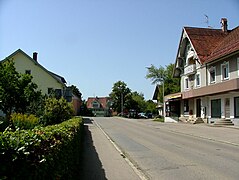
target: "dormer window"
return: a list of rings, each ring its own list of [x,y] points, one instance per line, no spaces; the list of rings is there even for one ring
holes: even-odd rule
[[[95,108],[100,108],[100,104],[96,101],[95,100],[92,104],[92,107]]]
[[[228,62],[224,62],[221,66],[222,80],[226,80],[229,79],[229,63]]]

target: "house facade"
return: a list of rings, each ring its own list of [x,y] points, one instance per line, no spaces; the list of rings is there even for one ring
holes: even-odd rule
[[[164,116],[163,111],[164,113],[163,108],[163,104],[164,103],[160,102],[160,96],[159,96],[162,92],[160,90],[160,85],[156,85],[152,100],[158,101],[157,102],[157,106],[156,107],[158,111],[158,115],[163,116]]]
[[[218,124],[222,122],[229,124],[239,125],[239,26],[231,30],[228,30],[227,25],[227,19],[223,18],[221,20],[222,29],[184,27],[182,32],[175,64],[174,72],[174,77],[181,78],[181,90],[179,120],[184,121],[191,121],[193,122],[200,121],[211,124],[213,123]]]
[[[22,74],[29,74],[33,77],[32,81],[37,84],[38,88],[42,93],[44,95],[49,95],[53,93],[58,97],[63,97],[69,102],[73,102],[73,105],[75,114],[77,114],[79,107],[80,109],[81,97],[76,97],[72,92],[70,88],[66,86],[66,81],[63,77],[59,75],[49,71],[40,64],[39,64],[36,51],[34,52],[32,57],[31,57],[23,51],[19,49],[13,53],[4,60],[3,61],[8,60],[6,59],[13,60],[16,71]]]
[[[87,101],[87,108],[93,112],[94,116],[99,116],[104,117],[111,116],[112,114],[111,107],[110,109],[112,101],[111,100],[109,97],[89,97]]]

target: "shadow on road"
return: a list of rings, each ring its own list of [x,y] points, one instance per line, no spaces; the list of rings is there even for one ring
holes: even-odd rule
[[[88,127],[92,125],[92,120],[89,118],[84,118],[84,136],[83,143],[82,162],[82,177],[79,179],[90,180],[106,180],[104,168],[103,170],[102,165],[102,164],[97,153],[95,148],[93,142],[91,131]]]

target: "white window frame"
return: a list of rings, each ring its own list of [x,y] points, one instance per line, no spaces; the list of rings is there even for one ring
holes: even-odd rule
[[[186,77],[184,79],[184,88],[185,90],[189,90],[189,79],[190,78]]]
[[[237,67],[238,77],[239,75],[239,57],[237,57]]]
[[[227,62],[229,61],[225,62],[222,64],[221,65],[221,79],[222,81],[230,79],[229,66],[229,62]],[[227,71],[228,76],[226,77],[224,77],[224,70],[226,67],[228,70],[227,69],[228,73]]]
[[[200,72],[199,72],[195,74],[195,87],[201,87],[201,76]],[[199,81],[197,81],[197,77],[199,77]]]
[[[216,67],[215,66],[211,66],[209,70],[209,83],[212,84],[216,83]],[[215,74],[214,81],[212,81],[211,74],[211,73],[213,70]]]

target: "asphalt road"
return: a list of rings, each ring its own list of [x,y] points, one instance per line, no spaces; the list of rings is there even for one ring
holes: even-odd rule
[[[92,118],[120,148],[131,161],[150,179],[184,179],[182,180],[191,179],[239,179],[239,144],[237,144],[239,135],[239,130],[207,127],[203,127],[199,125],[174,125],[163,123],[154,122],[146,120],[136,120],[117,118],[100,118]],[[226,140],[227,134],[230,141],[234,137],[235,142],[224,141],[224,136]],[[192,135],[188,134],[192,128],[196,135]],[[216,137],[214,138],[203,138],[207,137],[207,133],[211,135],[210,137]],[[180,133],[184,129],[185,133]],[[221,140],[216,138],[221,136]],[[197,135],[201,133],[204,136]]]

